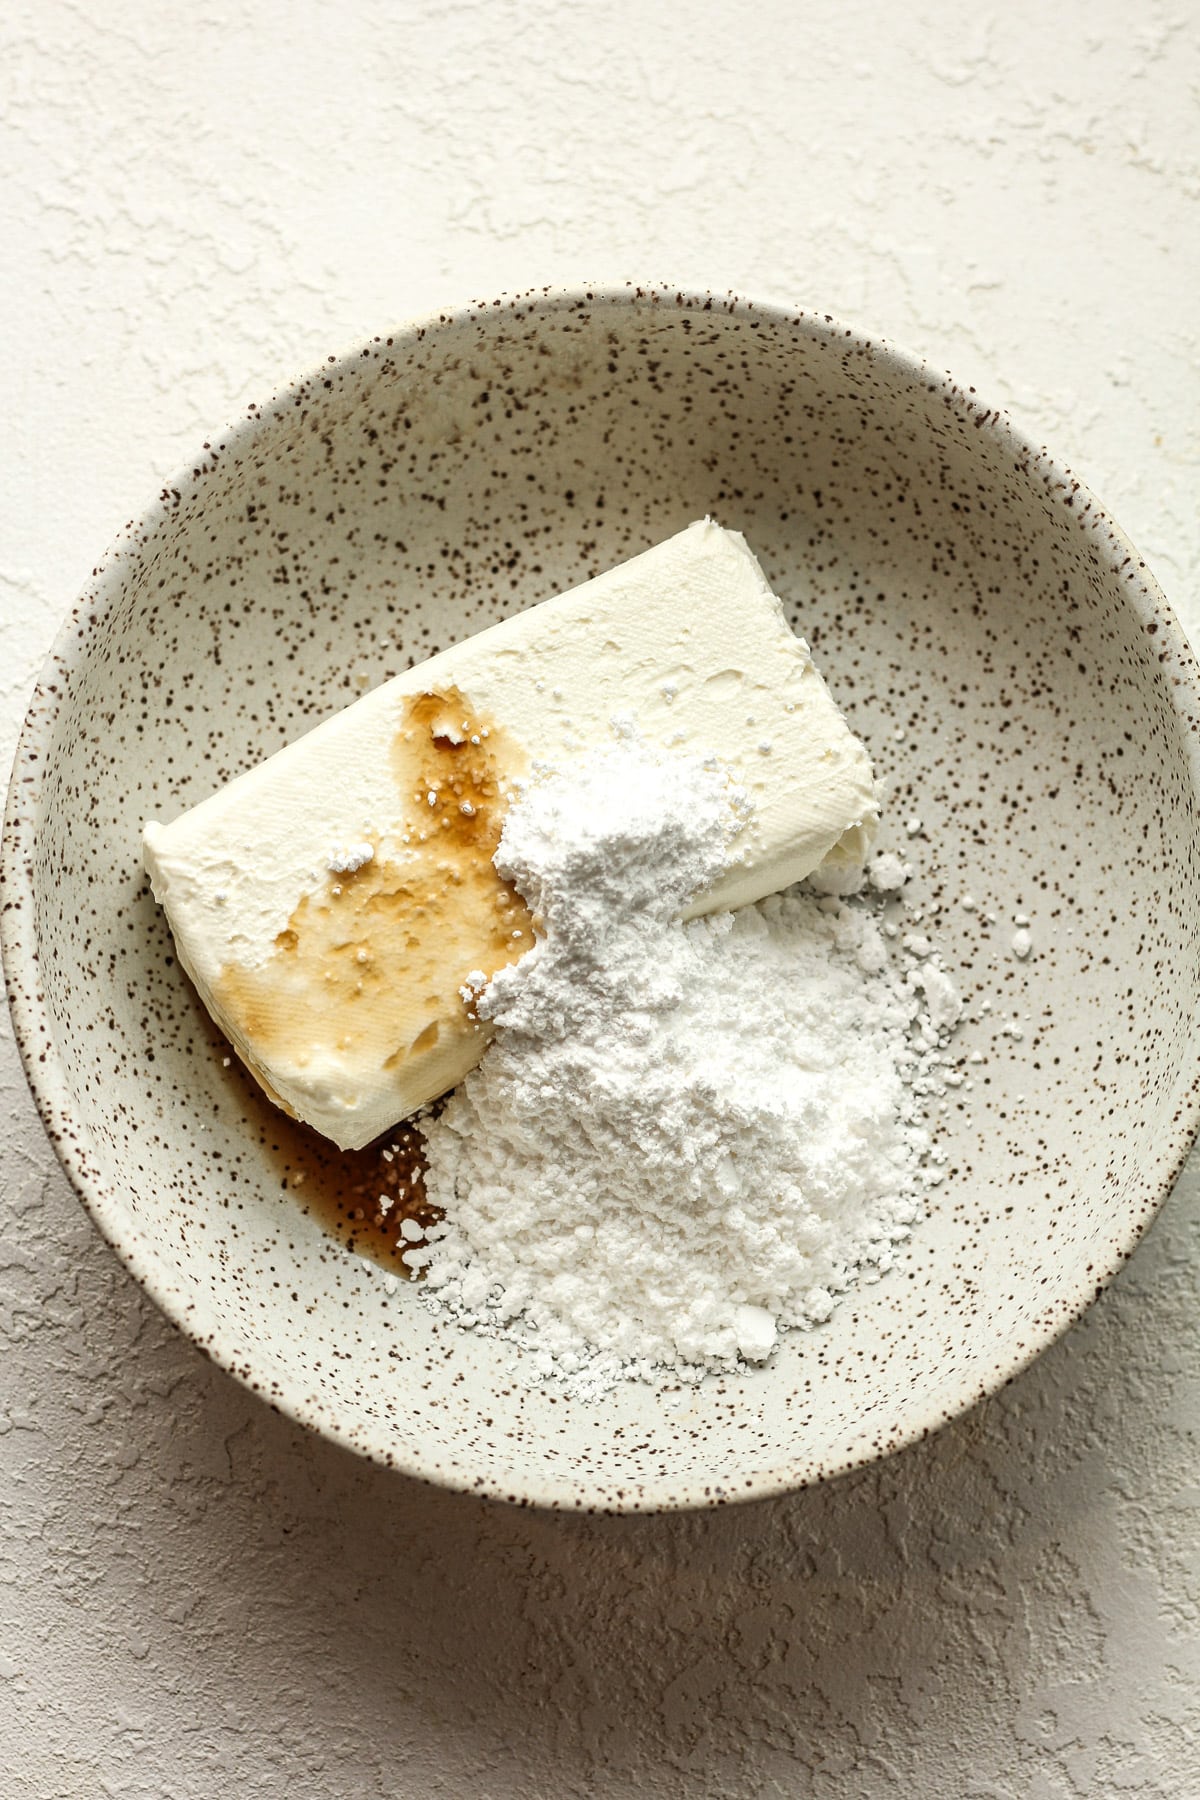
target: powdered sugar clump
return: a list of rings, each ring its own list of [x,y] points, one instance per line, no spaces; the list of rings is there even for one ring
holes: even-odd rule
[[[335,874],[356,872],[374,858],[374,846],[368,841],[364,841],[335,849],[328,856],[326,866],[328,871]]]
[[[660,758],[629,740],[577,768],[539,780],[509,812],[496,864],[522,891],[539,924],[536,948],[480,989],[477,1010],[498,1028],[484,1059],[427,1127],[427,1196],[446,1216],[408,1260],[426,1270],[425,1297],[477,1329],[499,1330],[532,1352],[533,1374],[567,1381],[581,1395],[666,1366],[687,1377],[770,1356],[780,1329],[822,1322],[855,1276],[885,1271],[919,1210],[920,1168],[929,1145],[919,1095],[936,1078],[937,1046],[955,1017],[955,991],[932,959],[895,969],[876,919],[883,902],[793,891],[732,913],[678,922],[689,900],[721,874],[747,805],[719,767],[686,757]]]

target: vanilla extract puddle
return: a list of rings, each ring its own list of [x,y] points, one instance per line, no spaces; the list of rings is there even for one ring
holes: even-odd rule
[[[249,1132],[256,1140],[273,1175],[273,1187],[352,1253],[367,1257],[389,1272],[411,1280],[412,1272],[400,1257],[408,1246],[401,1223],[411,1219],[423,1234],[441,1215],[426,1200],[424,1186],[425,1160],[423,1136],[417,1124],[406,1120],[362,1150],[345,1152],[311,1128],[285,1114],[268,1099],[213,1022],[204,1013],[207,1041],[226,1087]]]

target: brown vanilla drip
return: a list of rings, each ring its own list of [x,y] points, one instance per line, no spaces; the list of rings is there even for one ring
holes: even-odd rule
[[[401,1219],[413,1219],[423,1231],[441,1215],[426,1201],[423,1182],[425,1163],[423,1139],[418,1125],[406,1120],[364,1149],[345,1152],[311,1128],[285,1114],[268,1099],[205,1013],[208,1042],[220,1073],[248,1130],[262,1147],[272,1172],[274,1189],[355,1254],[370,1258],[391,1273],[410,1278],[412,1272],[399,1258],[408,1241],[402,1236]]]

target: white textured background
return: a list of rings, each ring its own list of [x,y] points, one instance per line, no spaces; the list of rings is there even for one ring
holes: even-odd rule
[[[145,1303],[90,1227],[43,1141],[6,1031],[0,1047],[0,1795],[169,1800],[281,1794],[291,1800],[826,1796],[991,1800],[1200,1795],[1200,1323],[1200,1164],[1184,1176],[1146,1245],[1087,1321],[1006,1392],[931,1442],[833,1487],[717,1516],[605,1521],[524,1514],[420,1488],[301,1435],[205,1364]],[[1198,640],[1200,26],[1193,1],[691,0],[219,0],[200,8],[104,0],[7,0],[0,13],[4,450],[0,542],[0,726],[6,763],[36,670],[64,611],[116,529],[207,434],[288,373],[420,309],[550,279],[664,279],[819,306],[928,354],[1002,403],[1091,483],[1140,545]]]

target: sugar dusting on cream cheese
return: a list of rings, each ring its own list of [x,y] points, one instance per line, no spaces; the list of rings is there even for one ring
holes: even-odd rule
[[[618,567],[487,628],[386,682],[169,823],[148,822],[143,833],[145,865],[199,994],[271,1097],[345,1149],[359,1149],[467,1074],[488,1040],[466,1020],[458,990],[468,971],[501,967],[528,928],[511,896],[502,900],[491,861],[510,784],[536,763],[562,766],[606,745],[614,714],[634,714],[647,743],[687,755],[719,754],[753,801],[738,847],[714,887],[694,894],[691,912],[742,906],[830,861],[862,859],[877,818],[877,797],[870,757],[850,730],[742,537],[703,520]]]

